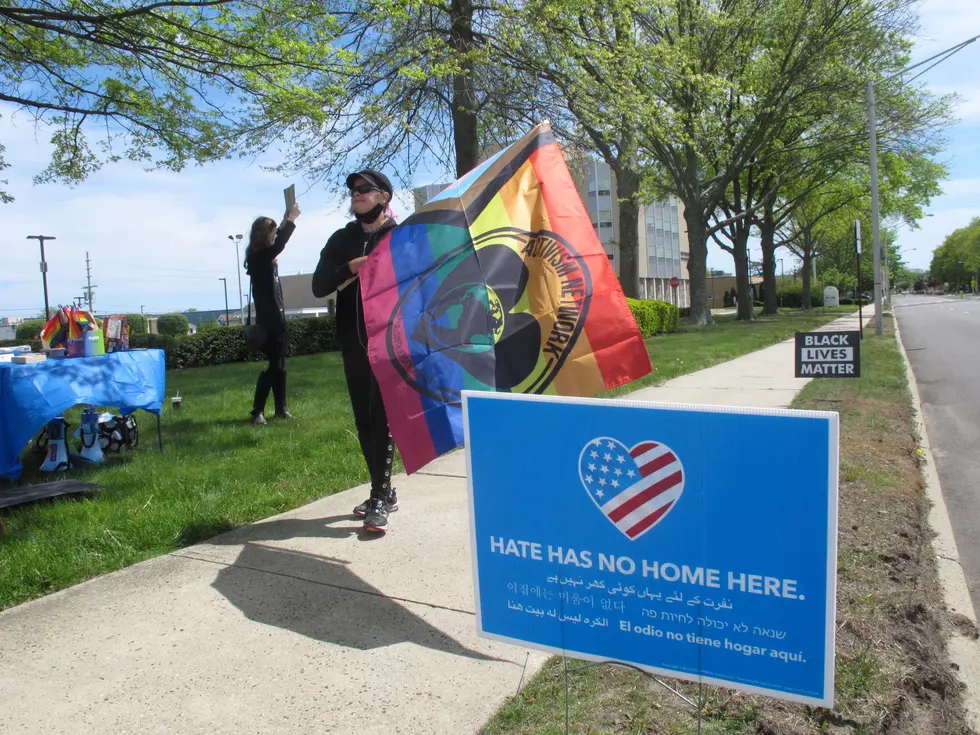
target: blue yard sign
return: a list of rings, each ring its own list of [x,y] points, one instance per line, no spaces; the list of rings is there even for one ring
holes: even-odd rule
[[[656,404],[619,401],[463,392],[477,622],[480,636],[591,660],[628,663],[652,672],[828,707],[833,705],[838,463],[838,416],[834,413]]]

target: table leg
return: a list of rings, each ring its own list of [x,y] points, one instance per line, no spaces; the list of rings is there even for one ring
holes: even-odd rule
[[[161,418],[158,413],[156,417],[157,421],[157,427],[158,437],[159,449],[162,453],[163,449],[162,433],[161,424]]]

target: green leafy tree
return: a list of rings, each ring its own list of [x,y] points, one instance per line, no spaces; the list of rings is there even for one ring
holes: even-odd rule
[[[495,54],[491,39],[496,32],[501,3],[466,0],[327,0],[324,6],[340,27],[337,46],[349,60],[346,75],[332,82],[333,103],[296,125],[271,119],[268,126],[286,139],[287,156],[280,169],[289,172],[301,171],[310,181],[325,181],[364,165],[388,171],[407,184],[423,168],[437,175],[452,172],[458,177],[476,167],[489,151],[482,130],[505,107],[524,104],[520,75]],[[269,135],[264,128],[256,141],[260,147]]]
[[[638,23],[651,43],[641,95],[627,104],[644,106],[640,142],[641,158],[650,161],[661,185],[683,200],[690,248],[692,315],[699,324],[711,321],[706,290],[707,238],[736,221],[751,216],[754,210],[735,212],[721,220],[716,215],[732,185],[749,168],[780,152],[819,141],[820,130],[807,127],[801,141],[786,135],[787,121],[827,118],[842,95],[860,99],[866,79],[882,77],[905,66],[915,21],[910,1],[831,0],[752,2],[745,0],[717,3],[706,0],[650,0]],[[882,95],[900,85],[882,85]]]
[[[46,319],[32,319],[23,321],[15,330],[16,339],[21,340],[32,340],[37,339],[41,331],[46,323]]]
[[[347,56],[332,47],[339,25],[319,4],[293,0],[268,0],[260,4],[245,0],[72,0],[13,0],[0,7],[0,99],[22,109],[40,125],[49,128],[54,149],[50,163],[37,179],[79,182],[106,162],[124,159],[179,170],[190,161],[210,161],[234,153],[244,141],[267,145],[271,122],[281,126],[317,115],[333,98],[332,80],[345,71]]]
[[[649,191],[644,195],[642,167],[639,160],[638,131],[643,122],[635,103],[641,93],[637,83],[642,55],[650,45],[636,30],[636,19],[645,6],[633,0],[533,0],[516,9],[500,28],[498,57],[507,58],[512,67],[524,70],[527,104],[523,114],[515,116],[519,125],[532,124],[536,118],[547,117],[573,157],[586,153],[597,155],[609,166],[614,177],[618,214],[619,279],[627,296],[639,297],[639,226],[642,201],[655,198]]]
[[[980,218],[976,218],[967,226],[952,232],[934,252],[929,273],[938,281],[949,285],[958,291],[965,286],[969,287],[974,280],[980,283]]]

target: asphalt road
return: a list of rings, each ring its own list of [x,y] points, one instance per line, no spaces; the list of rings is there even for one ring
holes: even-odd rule
[[[924,407],[926,426],[961,560],[975,609],[980,611],[980,299],[936,296],[898,296],[893,298],[893,304]]]

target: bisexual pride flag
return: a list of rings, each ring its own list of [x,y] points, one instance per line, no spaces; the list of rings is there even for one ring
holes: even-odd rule
[[[408,472],[414,472],[437,457],[464,444],[460,394],[464,389],[522,393],[589,396],[634,380],[652,371],[648,353],[626,299],[574,184],[549,124],[545,122],[443,191],[383,238],[360,271],[370,361],[380,385],[392,433]]]

